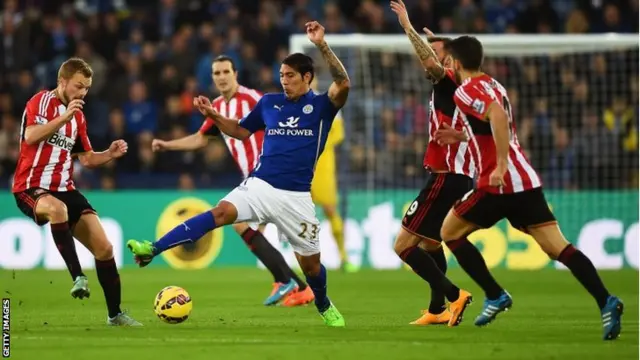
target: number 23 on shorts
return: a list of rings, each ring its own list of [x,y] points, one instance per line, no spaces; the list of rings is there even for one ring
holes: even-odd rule
[[[315,224],[301,223],[300,222],[301,230],[298,234],[299,237],[306,240],[317,240],[319,230],[319,226]]]

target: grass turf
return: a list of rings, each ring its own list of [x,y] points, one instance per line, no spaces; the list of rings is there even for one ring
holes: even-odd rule
[[[270,291],[270,279],[267,272],[253,269],[211,269],[199,271],[179,271],[153,268],[122,270],[123,307],[146,326],[139,328],[113,328],[105,326],[106,314],[101,289],[94,272],[88,273],[93,296],[88,300],[74,300],[69,295],[71,282],[67,272],[38,270],[28,271],[0,270],[0,286],[4,297],[11,297],[11,359],[159,359],[181,357],[185,359],[426,359],[638,359],[638,272],[633,270],[601,273],[610,290],[625,301],[622,337],[615,342],[601,341],[601,323],[595,302],[568,272],[549,270],[533,272],[495,271],[496,276],[514,297],[514,307],[486,328],[475,328],[473,320],[480,310],[483,296],[478,287],[459,271],[452,271],[450,277],[475,295],[475,302],[467,309],[465,320],[456,329],[443,326],[417,327],[408,325],[428,305],[429,287],[410,271],[363,271],[355,274],[329,273],[329,296],[347,319],[347,328],[337,329],[324,326],[313,305],[302,308],[265,307],[260,304]],[[163,324],[152,312],[154,295],[165,285],[177,285],[186,288],[194,300],[194,310],[189,320],[179,325]]]

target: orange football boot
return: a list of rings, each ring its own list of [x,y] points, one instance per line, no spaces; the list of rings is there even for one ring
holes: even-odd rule
[[[472,303],[472,295],[467,291],[460,289],[459,292],[459,298],[455,301],[450,303],[449,310],[451,313],[451,318],[449,319],[448,326],[450,327],[457,326],[462,320],[464,311],[465,311],[467,306]]]
[[[281,306],[290,307],[300,306],[308,304],[314,301],[315,297],[310,287],[307,285],[306,289],[301,291],[297,289],[291,293],[282,301]]]
[[[437,314],[433,314],[426,310],[422,310],[422,316],[409,324],[413,325],[437,325],[448,324],[451,318],[451,313],[448,309],[444,309],[441,313]]]

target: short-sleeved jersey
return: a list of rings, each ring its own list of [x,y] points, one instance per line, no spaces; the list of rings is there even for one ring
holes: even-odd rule
[[[259,163],[250,176],[260,178],[278,189],[302,192],[309,192],[317,161],[324,149],[334,118],[339,110],[330,101],[327,93],[316,94],[311,90],[295,101],[287,99],[285,95],[281,93],[265,94],[251,112],[240,121],[240,125],[253,133],[264,129],[265,135],[262,152]]]
[[[264,133],[263,131],[257,131],[248,138],[244,140],[238,140],[220,132],[212,119],[206,118],[198,132],[205,135],[214,136],[222,135],[225,142],[234,160],[238,166],[245,179],[257,165],[262,148]],[[243,86],[239,86],[237,91],[227,102],[222,95],[213,100],[212,105],[217,112],[226,117],[233,119],[240,119],[247,115],[253,109],[260,99],[262,94],[256,90],[247,88]]]
[[[40,91],[29,100],[23,113],[20,134],[20,151],[13,183],[12,192],[16,193],[31,188],[38,187],[54,191],[70,191],[75,189],[73,178],[73,154],[92,151],[92,147],[87,134],[87,126],[84,114],[80,110],[75,113],[73,119],[64,125],[56,132],[48,138],[39,143],[30,145],[25,142],[25,133],[27,128],[34,125],[44,125],[58,117],[66,111],[66,106],[56,95],[55,91]]]
[[[499,193],[516,193],[536,188],[541,186],[541,180],[522,150],[517,138],[515,124],[512,119],[512,112],[506,89],[497,81],[484,73],[483,75],[465,80],[455,93],[454,98],[457,108],[454,118],[458,117],[464,121],[469,137],[469,142],[474,160],[479,172],[478,188],[485,188],[488,192]],[[504,179],[505,185],[500,188],[489,186],[490,173],[497,167],[496,147],[493,137],[491,125],[486,119],[488,108],[494,102],[503,107],[507,115],[509,123],[509,142],[508,169]]]
[[[476,169],[467,142],[462,142],[450,145],[441,146],[436,142],[435,137],[436,132],[442,124],[447,124],[457,130],[462,131],[464,126],[459,118],[454,119],[454,114],[456,107],[453,98],[454,93],[458,86],[454,72],[446,68],[444,77],[438,82],[434,84],[430,103],[429,134],[429,140],[424,157],[423,166],[428,169],[435,171],[444,171],[474,177]]]

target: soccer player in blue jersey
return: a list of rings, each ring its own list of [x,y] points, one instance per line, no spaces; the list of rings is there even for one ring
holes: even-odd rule
[[[350,87],[350,80],[344,67],[324,39],[325,29],[316,21],[305,24],[308,37],[318,48],[329,68],[333,81],[326,93],[316,94],[309,88],[314,76],[313,60],[309,56],[298,53],[287,56],[281,64],[280,78],[284,93],[265,94],[250,113],[240,121],[229,119],[216,112],[207,98],[202,96],[194,99],[194,105],[206,116],[214,120],[220,130],[230,136],[240,139],[248,138],[253,132],[264,129],[265,135],[260,162],[247,179],[225,197],[211,210],[196,216],[179,225],[156,242],[130,240],[127,244],[141,266],[148,264],[154,257],[166,250],[181,244],[196,241],[214,228],[239,222],[274,223],[277,227],[281,238],[288,241],[294,249],[298,261],[315,296],[315,304],[326,325],[337,327],[345,326],[345,320],[327,296],[327,276],[325,267],[320,263],[319,225],[310,191],[316,163],[323,151],[333,119],[346,102]]]

